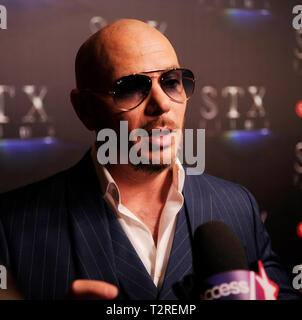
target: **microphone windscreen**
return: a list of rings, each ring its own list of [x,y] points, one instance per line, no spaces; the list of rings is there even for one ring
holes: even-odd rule
[[[234,270],[248,270],[248,265],[245,251],[239,239],[232,229],[226,224],[220,221],[210,221],[198,227],[194,233],[193,248],[193,260],[195,273],[199,279],[205,279],[213,275]]]

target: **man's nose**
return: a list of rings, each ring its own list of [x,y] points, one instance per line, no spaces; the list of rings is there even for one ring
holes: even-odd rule
[[[157,79],[153,79],[152,83],[152,87],[150,91],[149,96],[147,99],[147,103],[146,112],[150,115],[160,115],[160,114],[169,112],[173,103],[172,101],[166,94],[161,87]]]

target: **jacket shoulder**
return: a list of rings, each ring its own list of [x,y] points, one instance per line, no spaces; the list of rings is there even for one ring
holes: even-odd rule
[[[246,196],[252,196],[250,192],[243,186],[239,184],[230,181],[205,173],[204,173],[200,175],[187,175],[186,178],[190,184],[197,186],[200,188],[207,189],[212,192],[214,193],[229,192],[237,192],[241,193]]]
[[[49,204],[54,204],[58,202],[63,195],[66,183],[66,179],[68,172],[72,169],[68,169],[61,172],[55,174],[47,178],[13,190],[0,194],[0,215],[3,219],[7,215],[9,215],[13,212],[20,210],[25,210],[38,205],[41,206],[46,202]]]
[[[87,175],[87,168],[92,167],[89,150],[80,161],[70,168],[57,173],[47,178],[5,193],[0,194],[0,218],[10,215],[14,212],[24,212],[28,213],[33,212],[38,208],[47,210],[39,210],[45,212],[52,209],[56,210],[60,205],[66,201],[65,199],[67,191],[68,185],[75,182],[81,183]]]

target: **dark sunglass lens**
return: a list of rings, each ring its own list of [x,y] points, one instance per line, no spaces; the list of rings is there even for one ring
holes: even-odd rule
[[[192,95],[194,91],[195,85],[195,80],[193,72],[187,69],[182,69],[182,72],[183,86],[187,96],[187,98],[190,98]]]
[[[113,87],[113,91],[115,92],[114,97],[116,104],[120,107],[125,109],[129,109],[134,107],[140,104],[145,98],[148,94],[150,90],[152,84],[150,78],[144,75],[130,75],[117,80]]]
[[[190,98],[193,93],[194,89],[194,77],[193,73],[189,70],[183,69],[172,70],[167,72],[162,75],[161,80],[161,84],[163,89],[168,96],[174,100],[178,102],[183,102]]]

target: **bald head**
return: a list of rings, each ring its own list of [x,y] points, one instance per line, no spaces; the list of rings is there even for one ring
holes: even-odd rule
[[[119,77],[129,74],[178,66],[178,62],[176,54],[169,40],[156,29],[139,20],[123,19],[109,25],[94,34],[82,45],[77,54],[75,67],[77,88],[81,90],[87,88],[98,90],[106,90],[111,82]]]

